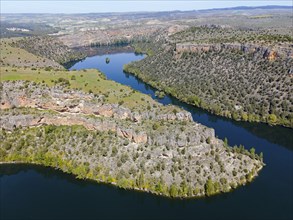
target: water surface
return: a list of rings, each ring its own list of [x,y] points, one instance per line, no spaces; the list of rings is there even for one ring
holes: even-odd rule
[[[263,124],[237,122],[210,114],[205,111],[183,103],[172,97],[167,96],[163,99],[157,99],[160,103],[177,105],[191,112],[194,120],[215,129],[217,137],[222,138],[227,137],[230,145],[241,144],[247,148],[255,147],[257,152],[264,152],[264,161],[267,165],[253,183],[238,189],[230,193],[202,199],[192,200],[169,199],[139,192],[122,190],[108,185],[94,183],[90,181],[77,180],[72,176],[50,168],[28,165],[0,165],[0,219],[226,219],[293,219],[293,130],[281,127],[273,127]],[[136,55],[132,53],[121,53],[115,54],[89,57],[75,64],[71,69],[97,68],[106,74],[107,78],[131,87],[143,93],[148,94],[155,98],[155,89],[131,75],[123,73],[122,66],[129,62],[142,59],[144,55]],[[105,63],[106,56],[110,58],[110,64]]]

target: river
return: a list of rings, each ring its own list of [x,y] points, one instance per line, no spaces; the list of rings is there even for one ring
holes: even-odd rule
[[[227,137],[231,146],[242,144],[247,148],[254,147],[257,153],[263,152],[266,165],[257,178],[250,184],[239,188],[232,192],[215,196],[210,198],[181,200],[177,199],[170,199],[134,191],[126,191],[109,185],[99,184],[90,181],[78,180],[71,176],[50,168],[31,165],[0,165],[0,219],[226,219],[293,219],[293,129],[278,127],[273,127],[263,124],[243,122],[237,122],[217,116],[179,101],[169,96],[159,100],[155,96],[155,89],[133,76],[123,72],[123,65],[132,61],[143,59],[144,55],[136,55],[132,53],[119,53],[89,57],[73,65],[70,69],[97,68],[106,74],[107,78],[128,86],[143,93],[150,95],[160,103],[177,105],[191,112],[194,120],[209,127],[214,128],[217,136],[222,139]],[[106,57],[110,57],[110,64],[105,62]]]

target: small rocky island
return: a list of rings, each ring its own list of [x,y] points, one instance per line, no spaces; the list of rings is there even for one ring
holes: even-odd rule
[[[127,189],[134,189],[171,197],[201,197],[229,191],[252,180],[264,166],[262,155],[257,155],[253,148],[249,151],[242,146],[229,147],[227,140],[223,141],[215,137],[214,130],[193,121],[190,113],[175,106],[164,106],[150,99],[143,102],[149,103],[146,108],[133,107],[122,102],[116,104],[111,102],[107,97],[109,93],[99,93],[87,92],[68,86],[68,82],[60,80],[49,86],[46,82],[36,82],[20,80],[12,81],[2,81],[0,86],[1,98],[0,124],[1,128],[0,161],[5,163],[18,162],[39,164],[52,167],[75,175],[79,178],[84,178],[112,184]],[[113,83],[122,90],[128,91],[125,86]],[[101,74],[97,76],[97,81],[104,80]],[[127,95],[138,93],[134,90]]]

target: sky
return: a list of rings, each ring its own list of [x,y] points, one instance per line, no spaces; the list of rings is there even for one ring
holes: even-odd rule
[[[35,0],[31,1],[19,0],[1,0],[1,13],[77,13],[110,12],[122,12],[145,11],[153,11],[194,10],[217,8],[221,8],[241,6],[252,6],[275,5],[281,5],[292,6],[292,0],[281,1],[271,0],[245,0],[247,1],[239,0],[229,0],[231,1],[221,0],[214,1],[208,0],[191,0],[187,1],[165,0],[156,0],[152,1],[138,0],[133,0],[127,1],[121,0],[99,1],[91,0],[87,1],[77,0],[73,1],[65,0]]]

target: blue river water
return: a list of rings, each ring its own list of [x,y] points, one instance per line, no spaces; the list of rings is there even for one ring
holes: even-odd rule
[[[122,190],[112,186],[76,179],[72,176],[50,168],[31,165],[0,165],[0,219],[226,219],[293,219],[293,130],[288,128],[274,127],[259,123],[238,122],[214,115],[200,109],[181,102],[175,98],[168,96],[158,100],[155,96],[155,89],[133,76],[123,72],[123,65],[144,58],[144,56],[131,53],[118,53],[89,57],[73,65],[70,69],[84,69],[95,68],[101,70],[110,79],[133,88],[143,93],[148,94],[162,104],[172,104],[177,105],[191,112],[194,120],[209,127],[214,128],[217,136],[222,139],[227,137],[231,146],[242,144],[247,148],[254,147],[257,153],[263,152],[266,165],[259,175],[251,184],[241,187],[230,193],[219,195],[209,198],[181,200],[177,199],[170,199],[139,192]],[[105,62],[106,57],[110,57],[110,64]]]

